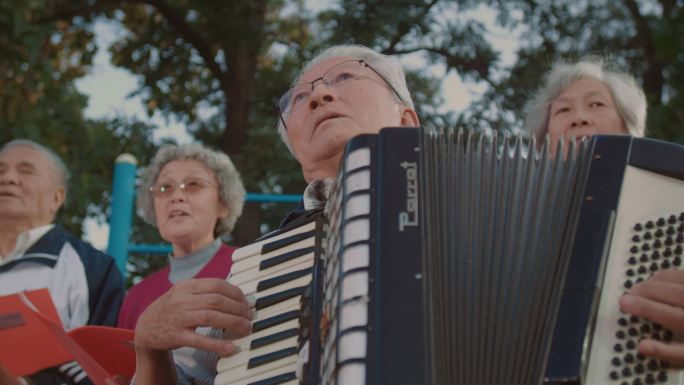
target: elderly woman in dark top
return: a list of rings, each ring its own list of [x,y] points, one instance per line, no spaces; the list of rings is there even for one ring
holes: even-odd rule
[[[537,96],[527,106],[525,126],[540,141],[548,134],[551,147],[551,154],[555,154],[559,139],[567,140],[572,137],[588,137],[594,135],[626,134],[644,137],[647,108],[645,95],[633,77],[624,73],[607,69],[603,62],[596,58],[588,58],[573,64],[559,63],[552,68]],[[670,328],[677,334],[684,334],[684,270],[670,269],[658,272],[649,279],[636,285],[620,298],[619,306],[624,312],[642,317]],[[684,344],[680,342],[666,343],[652,339],[644,339],[639,344],[639,351],[643,354],[661,359],[677,366],[684,366]]]
[[[219,354],[188,348],[184,348],[171,337],[159,342],[147,328],[152,317],[156,329],[172,330],[171,336],[191,336],[195,340],[213,341],[221,337],[220,331],[205,327],[190,327],[198,317],[230,317],[222,313],[236,313],[243,326],[248,325],[250,315],[244,296],[239,289],[229,286],[225,281],[231,269],[233,248],[223,243],[221,237],[230,234],[242,211],[245,193],[240,177],[228,156],[205,148],[197,144],[162,147],[144,172],[138,196],[139,211],[145,220],[159,229],[161,237],[172,245],[173,250],[169,258],[169,266],[149,276],[130,289],[124,301],[119,318],[118,326],[137,330],[135,342],[138,362],[147,359],[166,359],[170,366],[169,354],[172,350],[176,369],[167,371],[177,374],[179,384],[192,379],[193,383],[211,383],[216,373],[204,373],[200,368],[215,368]],[[148,308],[161,308],[174,311],[145,312]],[[182,295],[171,297],[174,301],[166,301],[171,293]],[[192,299],[182,296],[185,292],[192,293]],[[210,304],[216,311],[208,311],[205,304]],[[225,328],[231,330],[234,319]],[[155,317],[169,317],[156,321]],[[145,374],[138,372],[136,378]],[[147,318],[146,322],[138,321]]]

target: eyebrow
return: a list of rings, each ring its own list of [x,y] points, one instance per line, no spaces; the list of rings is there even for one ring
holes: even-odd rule
[[[35,170],[37,168],[33,163],[25,161],[23,161],[15,165],[19,168],[30,168]],[[9,167],[7,162],[4,162],[0,161],[0,167]]]
[[[598,91],[591,91],[587,93],[582,95],[582,99],[585,99],[598,96],[601,97],[606,98],[606,97],[605,93]],[[565,97],[561,97],[553,100],[551,103],[552,104],[560,102],[569,102],[569,98]]]

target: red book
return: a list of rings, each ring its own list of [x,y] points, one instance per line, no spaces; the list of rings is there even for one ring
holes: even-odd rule
[[[131,378],[135,370],[135,353],[133,347],[133,331],[104,326],[85,326],[73,329],[67,333],[63,328],[57,312],[47,289],[41,289],[0,297],[0,340],[2,344],[0,351],[0,362],[13,376],[23,376],[73,360],[77,361],[96,385],[104,385],[104,380],[114,375],[122,375]]]

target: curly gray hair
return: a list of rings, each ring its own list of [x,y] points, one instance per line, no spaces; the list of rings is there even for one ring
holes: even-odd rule
[[[406,83],[406,76],[403,67],[397,58],[379,53],[368,47],[361,45],[337,45],[328,48],[320,52],[312,59],[304,65],[300,72],[291,85],[292,86],[298,83],[305,72],[317,64],[324,61],[332,58],[341,57],[362,60],[368,64],[384,78],[391,87],[395,90],[399,97],[395,96],[396,101],[402,105],[414,110],[414,103]],[[292,154],[292,149],[288,140],[285,125],[279,119],[277,128],[281,138]]]
[[[160,148],[151,162],[141,175],[142,179],[137,196],[137,204],[140,211],[140,216],[147,222],[156,226],[153,198],[150,188],[156,183],[158,177],[165,165],[173,161],[195,160],[200,162],[215,174],[219,185],[218,191],[221,200],[228,210],[228,215],[217,222],[214,232],[214,237],[231,234],[237,220],[242,212],[246,193],[239,174],[229,157],[223,153],[211,150],[199,144],[188,144],[179,146],[173,145],[167,145]]]
[[[584,78],[591,78],[602,82],[609,88],[617,107],[618,112],[630,134],[634,136],[644,136],[647,110],[646,98],[643,91],[632,76],[626,73],[609,69],[601,58],[592,56],[583,59],[576,63],[572,64],[562,62],[556,63],[546,77],[544,84],[535,97],[525,106],[525,118],[524,125],[526,130],[540,140],[545,136],[548,130],[549,114],[549,108],[552,102],[567,88],[575,81]]]

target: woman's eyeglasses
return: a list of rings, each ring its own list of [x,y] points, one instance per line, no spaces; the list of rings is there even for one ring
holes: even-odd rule
[[[155,197],[163,198],[171,196],[177,188],[185,194],[191,194],[196,193],[207,187],[218,187],[214,183],[206,179],[197,177],[191,177],[185,179],[179,184],[173,181],[163,182],[150,187],[149,189]]]

